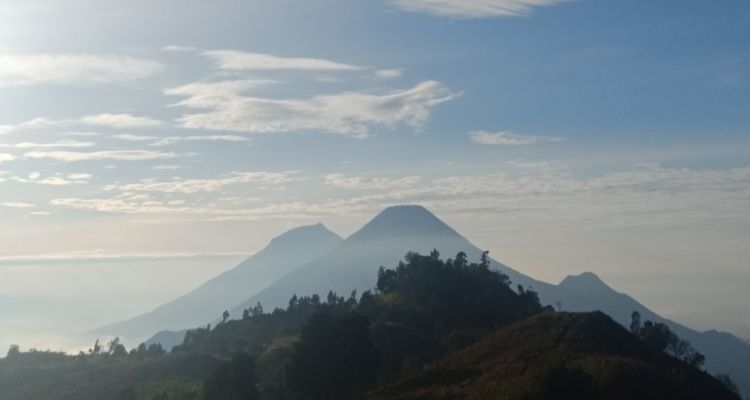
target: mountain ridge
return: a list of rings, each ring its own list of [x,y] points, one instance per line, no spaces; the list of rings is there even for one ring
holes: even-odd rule
[[[95,335],[117,335],[128,341],[145,339],[159,331],[191,328],[203,324],[220,316],[222,311],[231,307],[253,293],[263,289],[275,280],[303,264],[328,252],[340,242],[341,238],[322,224],[318,223],[294,228],[274,238],[262,250],[230,269],[205,282],[187,293],[148,312],[129,319],[96,329],[91,333]]]

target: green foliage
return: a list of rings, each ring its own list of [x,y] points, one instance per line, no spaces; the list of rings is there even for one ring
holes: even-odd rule
[[[571,399],[582,400],[591,400],[595,398],[593,386],[593,380],[591,376],[579,367],[569,367],[563,362],[559,362],[551,368],[544,370],[538,388],[538,392],[532,397],[539,400]]]
[[[15,345],[15,344],[10,346],[6,356],[6,358],[11,359],[16,357],[20,355],[21,354],[19,345]]]
[[[630,332],[638,336],[642,326],[641,316],[639,312],[635,311],[631,314]]]
[[[407,254],[405,263],[401,262],[395,270],[379,269],[377,287],[380,294],[394,297],[402,308],[410,308],[421,314],[431,316],[446,332],[465,327],[482,328],[490,328],[501,326],[541,311],[538,297],[534,291],[521,289],[519,294],[514,292],[508,287],[510,283],[506,275],[491,270],[485,254],[483,263],[468,263],[465,253],[458,253],[455,258],[442,261],[434,250],[428,257],[414,253]]]
[[[528,400],[557,399],[646,400],[719,399],[740,400],[712,377],[647,345],[603,313],[561,313],[550,311],[520,321],[488,335],[466,348],[449,354],[427,367],[388,383],[364,398],[371,400],[415,400],[438,399],[485,400],[489,399]]]
[[[731,378],[728,374],[717,374],[715,377],[718,381],[722,383],[727,389],[734,393],[739,395],[740,394],[738,386],[736,384]]]
[[[671,331],[669,327],[662,323],[655,323],[649,320],[640,325],[640,315],[635,311],[632,316],[631,331],[648,345],[657,350],[662,351],[680,360],[697,369],[702,367],[705,362],[705,356],[692,347],[689,341],[681,339],[678,335]]]
[[[205,400],[256,400],[260,398],[256,385],[255,359],[250,355],[243,353],[233,355],[231,361],[221,364],[210,376],[204,384],[203,391]]]
[[[287,370],[287,377],[290,387],[317,399],[349,399],[358,391],[374,381],[378,365],[378,354],[370,336],[369,326],[371,322],[364,316],[354,312],[338,315],[328,312],[319,312],[312,315],[302,327],[300,339],[295,345]]]

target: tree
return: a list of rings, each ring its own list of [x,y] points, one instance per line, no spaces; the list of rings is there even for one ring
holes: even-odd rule
[[[719,374],[714,377],[725,386],[732,392],[739,395],[740,394],[739,389],[735,382],[734,382],[728,374]]]
[[[312,315],[302,327],[299,341],[295,346],[286,371],[290,387],[297,391],[308,395],[316,399],[341,400],[353,398],[355,393],[372,383],[379,364],[377,351],[371,339],[369,330],[370,322],[365,316],[352,312],[337,316],[330,312],[321,311]]]
[[[665,324],[661,323],[655,323],[651,321],[646,321],[640,329],[639,334],[640,338],[646,343],[659,351],[664,351],[667,347],[671,339],[671,332]]]
[[[485,329],[498,327],[541,311],[538,296],[533,290],[521,289],[518,294],[509,287],[510,281],[506,275],[489,269],[487,265],[489,258],[485,256],[485,263],[469,263],[465,253],[459,252],[454,259],[442,261],[434,255],[424,256],[410,251],[396,269],[380,269],[378,275],[377,292],[392,300],[391,306],[400,307],[433,320],[436,329],[446,333],[456,329]]]
[[[705,362],[705,356],[692,347],[689,341],[681,339],[678,335],[671,331],[669,327],[662,323],[655,323],[651,321],[644,322],[642,326],[638,327],[640,319],[640,315],[634,311],[631,326],[631,331],[636,328],[638,335],[642,340],[656,349],[664,352],[686,363],[695,368],[699,368],[703,366]]]
[[[223,363],[214,371],[204,383],[204,398],[207,400],[255,400],[261,398],[256,385],[257,381],[255,369],[255,359],[250,355],[243,353],[239,353],[232,356],[231,361]]]
[[[101,352],[101,345],[99,339],[97,339],[93,347],[89,349],[89,353],[92,355],[99,355]]]
[[[6,356],[7,359],[11,359],[20,356],[21,353],[19,345],[14,344],[10,346]]]
[[[163,355],[167,353],[166,352],[163,348],[161,344],[162,343],[152,343],[152,344],[148,346],[147,353],[148,357],[158,357]]]
[[[227,323],[225,322],[229,319],[230,315],[231,314],[227,311],[229,310],[225,310],[222,315],[222,323]]]
[[[635,311],[631,314],[631,318],[630,331],[635,335],[639,335],[642,325],[641,316],[639,312]]]

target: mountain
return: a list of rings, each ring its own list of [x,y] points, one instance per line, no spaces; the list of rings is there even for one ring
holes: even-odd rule
[[[525,320],[496,332],[466,349],[449,355],[443,360],[430,367],[377,392],[370,400],[462,399],[466,400],[505,399],[644,399],[735,399],[739,398],[711,376],[649,347],[603,313],[597,312],[583,314],[561,313],[547,313]]]
[[[478,260],[482,251],[470,243],[454,230],[423,207],[419,206],[394,206],[384,210],[358,231],[346,239],[330,252],[293,271],[231,310],[232,317],[239,317],[243,310],[259,302],[268,310],[278,307],[285,307],[292,294],[303,295],[319,294],[326,295],[330,289],[342,295],[348,295],[353,289],[360,293],[374,288],[378,268],[382,266],[389,267],[395,266],[407,252],[414,251],[426,254],[435,248],[445,257],[452,257],[460,251],[466,252],[470,260]],[[514,283],[536,288],[551,286],[523,275],[504,265],[495,262],[495,267],[500,269],[509,276]]]
[[[300,266],[329,252],[341,242],[341,238],[321,224],[295,228],[275,238],[262,250],[233,268],[208,281],[190,292],[145,314],[95,330],[94,334],[120,336],[130,341],[140,340],[161,330],[190,328],[204,324],[220,316],[221,312],[246,299]]]
[[[275,307],[285,307],[292,294],[302,295],[325,294],[330,290],[346,296],[353,290],[363,291],[373,289],[379,266],[394,267],[409,250],[426,254],[435,248],[445,257],[453,257],[458,251],[464,251],[470,260],[478,260],[483,252],[422,206],[392,206],[384,210],[362,228],[326,254],[292,271],[231,310],[232,317],[239,317],[243,310],[260,302],[269,310]],[[661,317],[629,296],[613,290],[594,274],[589,272],[565,278],[558,286],[536,280],[492,259],[491,266],[509,276],[515,287],[519,285],[532,288],[539,293],[542,304],[561,305],[565,311],[602,311],[627,327],[632,311],[639,311],[644,319],[665,323],[681,337],[688,340],[707,357],[706,367],[713,373],[729,373],[739,385],[743,393],[750,393],[750,345],[730,334],[714,332],[698,332]]]

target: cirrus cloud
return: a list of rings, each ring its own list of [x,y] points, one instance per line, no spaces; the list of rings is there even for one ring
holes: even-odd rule
[[[352,71],[361,70],[363,67],[316,58],[284,57],[269,54],[245,52],[233,50],[216,50],[203,53],[205,55],[215,60],[221,69],[238,71],[249,70],[259,70],[263,71],[282,70],[319,71]]]
[[[178,156],[174,153],[170,153],[142,150],[115,150],[113,151],[79,152],[61,151],[54,151],[46,152],[40,151],[28,152],[24,154],[24,157],[34,159],[52,159],[65,162],[92,161],[105,160],[130,161],[138,161],[173,158]]]
[[[487,131],[474,131],[469,134],[471,141],[478,144],[489,145],[507,145],[512,146],[531,145],[543,143],[558,142],[562,142],[567,139],[560,137],[525,135],[523,135],[514,133],[510,131],[489,132]]]
[[[141,79],[149,77],[161,71],[164,66],[160,63],[145,59],[122,55],[72,54],[65,53],[61,54],[22,54],[6,53],[0,55],[0,87],[29,85],[47,83],[74,85],[107,84]]]
[[[424,13],[440,17],[469,18],[482,18],[516,16],[529,15],[535,7],[551,6],[572,0],[463,0],[459,1],[453,0],[391,0],[390,3],[397,8],[407,12]]]
[[[80,122],[87,125],[111,127],[114,128],[141,128],[158,126],[162,124],[161,121],[148,117],[136,116],[126,113],[104,113],[100,114],[86,116],[81,118]]]

